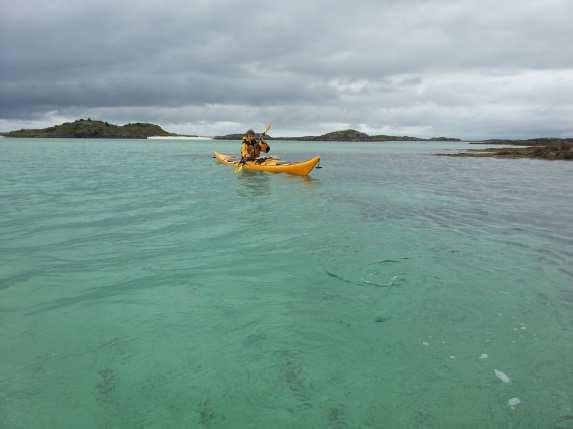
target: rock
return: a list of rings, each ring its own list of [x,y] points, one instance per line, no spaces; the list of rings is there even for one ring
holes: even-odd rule
[[[436,154],[440,156],[459,157],[484,157],[507,158],[527,158],[553,160],[573,160],[573,139],[564,139],[563,141],[559,140],[550,140],[546,142],[544,146],[537,144],[535,146],[514,148],[497,148],[473,149],[463,152],[448,154]]]
[[[494,373],[497,378],[504,383],[510,383],[510,377],[502,371],[498,370],[499,369],[494,369]]]
[[[516,397],[513,397],[508,400],[508,406],[509,406],[513,409],[514,409],[521,403],[520,399]]]

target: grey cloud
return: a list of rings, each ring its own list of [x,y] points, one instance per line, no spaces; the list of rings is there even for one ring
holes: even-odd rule
[[[262,1],[108,1],[38,1],[17,2],[0,0],[0,128],[29,123],[44,124],[52,120],[90,115],[111,121],[149,120],[187,132],[217,133],[242,129],[257,121],[274,120],[276,133],[317,133],[330,126],[346,125],[377,132],[418,132],[426,135],[447,134],[475,137],[498,135],[564,135],[572,132],[567,120],[573,107],[573,56],[571,52],[573,4],[567,0],[538,2],[477,0],[328,2],[324,1],[293,1],[275,5]]]

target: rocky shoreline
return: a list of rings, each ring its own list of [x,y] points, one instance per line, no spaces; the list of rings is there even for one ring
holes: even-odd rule
[[[470,141],[469,144],[480,145],[504,145],[527,146],[542,146],[553,145],[563,143],[573,143],[573,138],[533,138],[531,139],[493,139],[478,141]]]
[[[471,144],[487,144],[525,146],[517,148],[496,148],[472,149],[462,152],[447,154],[435,154],[439,156],[458,157],[488,157],[512,159],[523,158],[551,160],[573,160],[573,139],[560,139],[540,138],[542,139],[520,140],[493,140],[481,142],[471,142]]]

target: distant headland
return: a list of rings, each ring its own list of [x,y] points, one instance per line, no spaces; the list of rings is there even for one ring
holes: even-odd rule
[[[6,137],[23,138],[115,138],[122,139],[126,138],[143,139],[150,137],[197,137],[193,135],[183,136],[166,131],[158,125],[147,123],[131,123],[124,125],[115,125],[104,121],[94,120],[88,118],[65,123],[44,129],[23,129],[0,134]],[[317,136],[277,137],[267,136],[268,139],[277,140],[303,141],[352,142],[418,141],[462,141],[461,139],[445,137],[422,138],[407,136],[377,135],[371,135],[351,129],[331,132]],[[212,137],[217,140],[241,140],[245,133],[236,133]]]
[[[373,142],[396,141],[462,141],[458,138],[437,137],[426,139],[414,137],[406,136],[376,135],[371,135],[351,129],[346,130],[331,132],[317,136],[285,137],[274,137],[268,136],[267,139],[278,140],[303,141],[317,141],[360,142]],[[214,139],[225,140],[241,140],[244,134],[242,133],[236,133],[219,136],[215,136]]]
[[[88,118],[65,123],[51,127],[42,129],[24,129],[0,134],[6,137],[25,138],[92,138],[143,139],[154,136],[179,136],[176,134],[167,132],[158,125],[147,123],[131,123],[124,125],[115,125],[104,121],[92,120]]]
[[[116,125],[97,120],[92,120],[88,118],[65,123],[44,129],[23,129],[4,133],[0,133],[0,136],[19,138],[81,138],[104,139],[145,139],[149,138],[164,139],[174,138],[187,139],[206,139],[191,135],[181,135],[168,132],[158,125],[147,123],[131,123],[124,125]],[[509,140],[495,139],[469,142],[473,144],[524,146],[526,147],[473,149],[462,152],[438,154],[437,155],[457,157],[531,158],[557,160],[573,160],[573,138],[536,138],[525,140]],[[278,137],[266,136],[270,140],[281,140],[323,142],[387,142],[392,141],[415,142],[457,142],[464,141],[458,138],[444,137],[422,138],[407,136],[377,135],[371,135],[352,129],[331,132],[317,136],[285,137]],[[236,133],[212,137],[217,140],[241,140],[243,133]]]

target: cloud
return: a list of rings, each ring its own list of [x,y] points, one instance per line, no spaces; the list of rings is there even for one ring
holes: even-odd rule
[[[214,134],[240,130],[273,120],[276,135],[319,133],[343,125],[371,132],[429,135],[453,135],[474,138],[495,136],[572,135],[569,118],[573,109],[573,57],[571,53],[573,3],[567,0],[493,2],[489,0],[428,1],[420,0],[343,2],[333,6],[332,2],[307,0],[276,4],[262,1],[123,1],[121,7],[110,1],[66,0],[16,2],[0,0],[0,128],[10,129],[22,124],[42,126],[59,120],[90,116],[116,122],[142,120],[159,123],[175,131]]]

